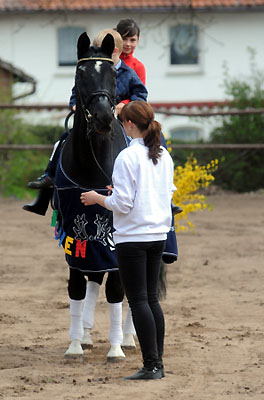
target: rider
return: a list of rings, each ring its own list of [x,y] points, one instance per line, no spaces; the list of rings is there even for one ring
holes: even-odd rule
[[[117,72],[116,79],[116,113],[119,114],[123,106],[128,102],[132,100],[139,100],[146,101],[148,92],[146,88],[135,72],[120,59],[123,46],[123,41],[121,35],[116,30],[110,29],[105,29],[98,34],[94,40],[93,45],[98,47],[104,37],[108,32],[114,37],[115,47],[112,57]],[[41,189],[37,198],[30,204],[24,205],[24,209],[31,212],[42,215],[45,215],[49,202],[50,197],[46,194],[50,192],[45,190],[53,187],[56,168],[59,157],[62,144],[68,135],[66,131],[54,146],[54,150],[49,161],[44,175],[43,175],[35,181],[28,183],[29,188]],[[76,106],[75,89],[73,87],[69,105],[71,110],[75,111]]]
[[[135,58],[133,54],[135,50],[139,40],[140,33],[140,29],[136,22],[132,19],[121,19],[117,25],[116,29],[122,37],[123,41],[123,50],[120,57],[125,63],[135,71],[145,86],[146,82],[146,73],[144,64],[136,58]]]

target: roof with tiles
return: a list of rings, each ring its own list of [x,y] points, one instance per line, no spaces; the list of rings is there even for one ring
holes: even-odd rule
[[[199,9],[248,9],[248,10],[264,6],[264,0],[0,0],[0,12],[9,12],[22,11],[26,12],[67,10],[68,11],[90,11],[129,10],[170,10],[174,8],[186,9],[190,8]]]

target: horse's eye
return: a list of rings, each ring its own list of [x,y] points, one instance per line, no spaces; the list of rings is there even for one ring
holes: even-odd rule
[[[85,72],[86,70],[86,66],[84,65],[82,65],[78,67],[78,71],[82,71]]]

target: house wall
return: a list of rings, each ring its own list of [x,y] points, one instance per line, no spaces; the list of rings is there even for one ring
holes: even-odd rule
[[[92,39],[98,31],[107,27],[114,27],[121,18],[133,17],[141,27],[141,35],[139,44],[134,55],[145,64],[147,72],[147,85],[150,102],[170,102],[224,100],[226,97],[223,85],[223,63],[227,64],[231,76],[247,79],[250,72],[250,59],[248,47],[256,49],[256,63],[259,67],[263,67],[264,55],[263,37],[264,33],[263,12],[256,12],[248,13],[203,13],[190,15],[184,14],[95,14],[82,13],[70,14],[24,14],[0,15],[0,34],[1,40],[0,57],[18,67],[37,80],[37,90],[35,94],[20,101],[24,103],[67,103],[69,98],[74,81],[75,67],[57,67],[57,28],[65,26],[84,26]],[[179,72],[175,71],[170,67],[169,56],[169,32],[168,27],[179,22],[197,23],[201,32],[200,43],[201,57],[202,61],[200,71],[191,72],[184,69]],[[175,126],[188,125],[189,118],[163,117],[159,115],[160,120],[168,131]],[[192,120],[193,125],[198,124]]]

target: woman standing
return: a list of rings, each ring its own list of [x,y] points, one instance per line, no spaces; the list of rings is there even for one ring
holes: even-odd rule
[[[155,120],[152,107],[147,103],[140,101],[133,101],[122,108],[121,115],[126,133],[132,138],[130,146],[122,151],[116,159],[113,174],[113,180],[114,188],[111,196],[106,197],[93,191],[86,192],[81,194],[81,201],[86,205],[98,204],[113,211],[114,237],[121,278],[132,313],[133,320],[140,345],[143,358],[143,368],[133,375],[125,378],[134,380],[147,379],[159,379],[164,377],[163,360],[162,362],[164,339],[164,316],[158,300],[158,281],[161,258],[167,234],[171,225],[171,200],[173,192],[176,188],[173,184],[173,162],[167,150],[160,145],[161,125]]]

